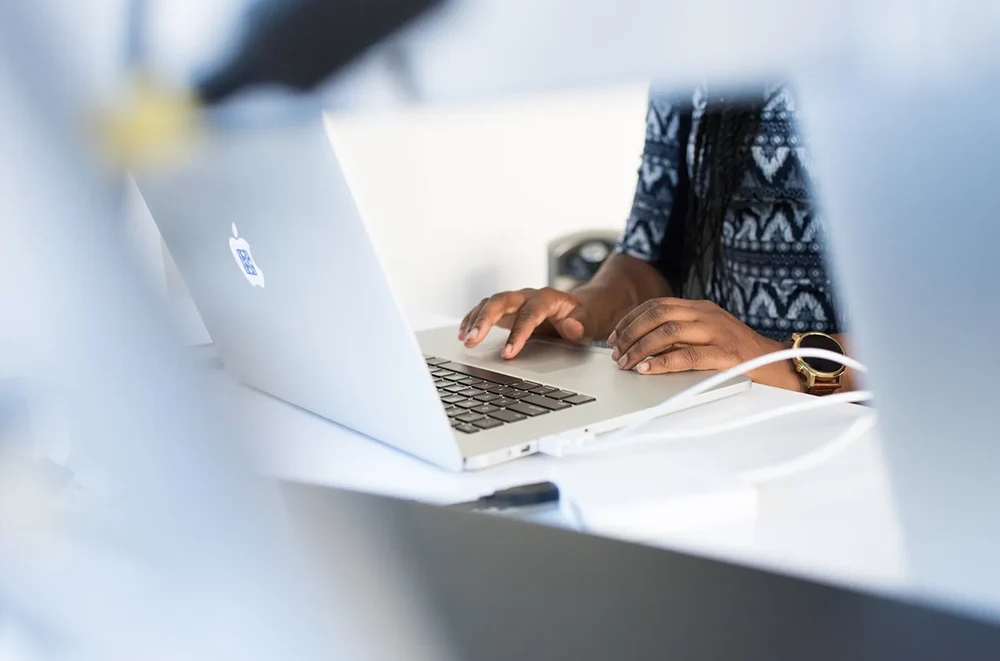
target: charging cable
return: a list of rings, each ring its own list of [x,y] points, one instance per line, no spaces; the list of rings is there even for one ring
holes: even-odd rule
[[[783,463],[743,472],[738,476],[743,480],[752,484],[757,485],[781,479],[816,468],[843,451],[860,439],[875,426],[877,419],[876,414],[872,412],[856,420],[852,425],[833,441],[815,450]]]
[[[502,511],[553,504],[558,504],[560,499],[560,491],[556,484],[548,481],[521,485],[497,491],[481,497],[476,500],[451,504],[446,508],[473,512],[487,512]]]
[[[850,391],[806,400],[764,411],[715,425],[687,429],[645,433],[628,437],[628,445],[652,444],[659,441],[692,439],[723,434],[789,416],[818,410],[839,404],[864,402],[873,399],[873,393],[869,391]],[[586,436],[556,444],[549,444],[547,454],[558,452],[558,456],[583,455],[621,447],[622,440]]]
[[[868,371],[867,367],[858,361],[842,354],[822,349],[806,348],[793,348],[767,354],[743,363],[702,381],[637,415],[635,420],[618,430],[608,433],[598,444],[593,434],[586,434],[570,439],[563,436],[544,439],[539,443],[539,451],[550,456],[562,456],[571,452],[589,452],[612,448],[620,448],[626,444],[647,442],[671,438],[669,433],[630,436],[634,431],[656,418],[673,411],[688,400],[749,372],[771,364],[798,358],[812,358],[829,360],[863,373]],[[708,428],[704,431],[694,430],[675,432],[673,438],[687,438],[705,436],[732,430],[789,415],[849,401],[864,401],[871,398],[871,393],[862,391],[857,393],[840,393],[753,415],[739,420]]]

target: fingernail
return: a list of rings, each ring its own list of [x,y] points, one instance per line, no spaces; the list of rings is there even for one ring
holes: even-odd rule
[[[607,341],[608,344],[614,344],[617,336],[615,332],[612,332],[608,338]]]
[[[617,364],[623,369],[627,362],[627,356],[622,356],[621,358],[617,360]]]
[[[640,373],[646,373],[650,368],[650,366],[648,362],[644,362],[639,364],[636,368],[636,370]]]
[[[507,357],[509,358],[513,352],[513,347],[511,344],[507,344],[503,350],[502,355],[503,357]]]
[[[617,361],[619,359],[620,355],[620,350],[617,348],[615,348],[612,353],[611,355],[612,359]]]
[[[474,328],[467,334],[467,341],[474,341],[478,338],[479,334],[479,328]]]

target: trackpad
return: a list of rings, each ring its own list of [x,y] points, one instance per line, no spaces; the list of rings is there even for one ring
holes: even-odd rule
[[[500,353],[505,345],[504,341],[485,343],[469,354],[480,362],[489,363],[500,372],[506,364],[521,370],[541,374],[545,374],[581,366],[603,357],[600,351],[594,351],[584,347],[573,345],[556,340],[530,339],[516,358],[509,360],[501,359]]]

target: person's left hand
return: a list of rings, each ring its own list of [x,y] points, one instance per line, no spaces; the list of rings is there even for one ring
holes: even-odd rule
[[[608,339],[609,345],[614,349],[612,357],[624,371],[634,369],[641,374],[657,374],[695,370],[726,370],[753,358],[787,348],[784,344],[761,336],[731,314],[710,301],[692,301],[674,298],[659,298],[645,302],[623,318]],[[749,375],[754,381],[788,389],[801,390],[801,382],[790,363],[780,363],[756,370]]]

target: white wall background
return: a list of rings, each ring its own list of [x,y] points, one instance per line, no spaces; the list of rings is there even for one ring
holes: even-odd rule
[[[592,92],[555,95],[472,109],[437,111],[430,109],[389,117],[333,116],[329,122],[331,137],[361,211],[382,254],[391,282],[406,309],[458,314],[488,294],[505,289],[544,285],[547,276],[546,247],[551,238],[582,229],[622,227],[631,203],[644,132],[645,85]]]

